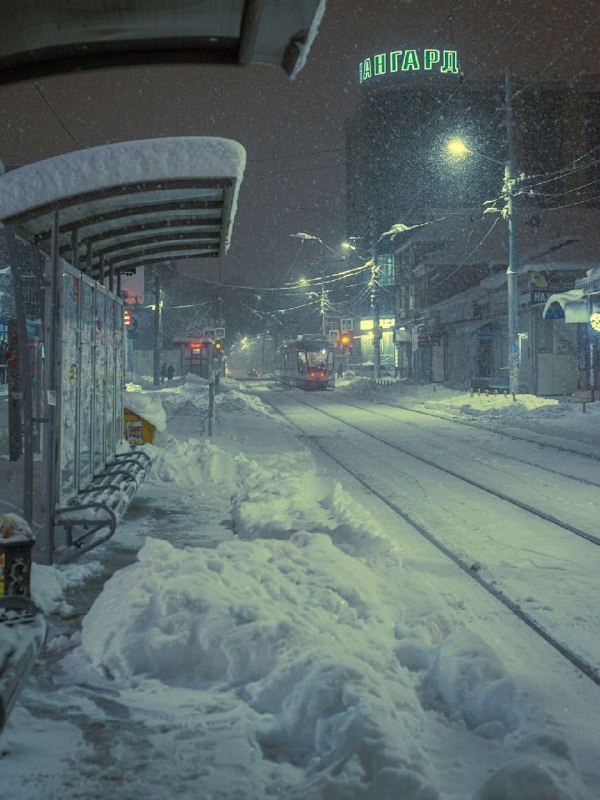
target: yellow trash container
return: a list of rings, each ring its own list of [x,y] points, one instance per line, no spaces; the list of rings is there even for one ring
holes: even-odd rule
[[[148,443],[152,444],[156,430],[155,426],[139,415],[125,407],[124,410],[124,436],[131,446],[140,445]]]

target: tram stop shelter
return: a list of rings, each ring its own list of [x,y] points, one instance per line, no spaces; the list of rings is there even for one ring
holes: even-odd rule
[[[293,79],[302,69],[324,13],[327,0],[195,0],[129,0],[125,3],[118,0],[85,0],[41,3],[37,0],[2,0],[0,7],[0,84],[11,83],[52,75],[113,67],[156,64],[238,65],[267,64],[281,66]]]
[[[8,397],[11,437],[11,458],[0,460],[0,512],[16,511],[29,521],[36,536],[34,558],[43,563],[65,560],[108,538],[147,470],[147,458],[138,451],[126,451],[123,444],[123,395],[126,351],[123,306],[118,291],[120,273],[144,265],[159,265],[175,259],[197,259],[222,256],[228,249],[245,162],[245,149],[233,140],[204,137],[175,137],[116,143],[73,152],[21,167],[0,175],[0,219],[14,287],[14,317],[9,328],[8,354],[13,376]]]

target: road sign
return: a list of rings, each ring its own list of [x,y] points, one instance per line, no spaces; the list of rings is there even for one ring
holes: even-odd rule
[[[341,321],[341,330],[344,331],[352,331],[353,329],[353,319],[351,318],[342,318]]]

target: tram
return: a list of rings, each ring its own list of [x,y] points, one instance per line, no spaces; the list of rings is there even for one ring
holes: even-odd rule
[[[334,344],[320,336],[307,334],[283,344],[277,352],[275,372],[279,382],[285,385],[295,386],[306,390],[334,388],[335,382],[334,355]]]

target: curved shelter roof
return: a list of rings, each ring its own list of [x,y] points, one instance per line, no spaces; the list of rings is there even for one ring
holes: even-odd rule
[[[245,149],[230,139],[203,137],[174,137],[116,143],[73,152],[21,167],[0,175],[0,221],[11,224],[19,236],[38,245],[42,251],[50,252],[54,212],[59,211],[59,254],[94,275],[102,277],[111,270],[118,272],[169,260],[223,255],[228,248],[245,161]]]
[[[178,63],[219,64],[239,64],[261,63],[281,65],[292,77],[301,69],[325,9],[326,0],[156,0],[62,0],[58,2],[40,2],[36,0],[3,0],[0,4],[0,83],[9,83],[50,75],[120,66]]]

